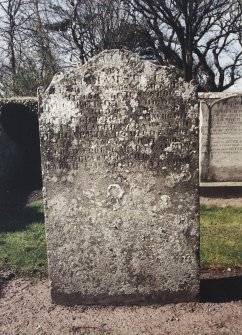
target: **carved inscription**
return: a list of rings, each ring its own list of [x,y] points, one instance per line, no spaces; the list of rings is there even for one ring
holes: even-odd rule
[[[239,156],[239,159],[242,163],[242,101],[241,97],[237,98],[231,98],[235,101],[229,101],[227,100],[222,103],[218,103],[213,107],[211,118],[212,116],[211,125],[212,123],[211,132],[211,144],[212,148],[211,153],[212,160],[216,160],[214,163],[220,160],[225,160],[225,166],[232,156],[236,160],[235,156]],[[235,166],[237,164],[235,160],[234,162]],[[221,155],[227,155],[222,157]],[[223,162],[220,163],[223,165]],[[213,161],[211,162],[213,165]],[[242,164],[241,167],[242,170]]]
[[[48,153],[46,162],[52,165],[53,170],[60,169],[78,169],[82,166],[87,167],[97,167],[105,162],[114,167],[139,168],[141,166],[153,168],[167,164],[171,158],[182,153],[186,156],[192,148],[190,141],[183,141],[183,137],[187,134],[189,123],[185,117],[184,105],[180,103],[179,108],[175,107],[179,99],[173,98],[173,104],[165,98],[170,96],[166,88],[158,92],[150,90],[144,93],[134,90],[130,92],[120,92],[118,87],[115,93],[110,94],[110,100],[100,101],[100,95],[96,93],[93,97],[89,95],[81,95],[75,106],[78,110],[78,116],[69,124],[60,124],[54,142],[51,130],[45,135],[45,140],[48,146]],[[129,117],[120,119],[121,113],[127,113]],[[65,142],[64,148],[55,144]],[[65,99],[70,100],[69,93]],[[101,79],[97,76],[98,83]],[[55,117],[50,113],[49,117]],[[135,100],[135,106],[132,105]]]
[[[201,154],[201,158],[203,162],[205,157],[208,156],[209,164],[202,172],[204,181],[238,181],[242,180],[241,176],[242,168],[242,97],[240,96],[233,97],[220,100],[210,107],[203,107],[202,113],[203,119],[201,130],[202,141]]]
[[[197,254],[198,222],[196,212],[198,205],[198,140],[196,88],[190,83],[184,82],[173,68],[165,68],[142,60],[128,51],[111,50],[104,52],[84,65],[68,73],[56,75],[47,91],[40,96],[40,127],[43,173],[46,202],[46,221],[48,236],[48,250],[52,295],[55,302],[67,299],[71,303],[94,304],[153,302],[163,302],[196,299],[198,287],[198,265]]]

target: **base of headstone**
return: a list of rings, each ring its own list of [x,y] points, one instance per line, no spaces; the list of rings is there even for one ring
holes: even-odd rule
[[[108,296],[107,294],[91,296],[83,296],[83,294],[77,292],[69,294],[51,289],[51,297],[54,304],[69,306],[80,305],[86,305],[90,306],[93,305],[110,306],[135,305],[139,306],[157,304],[162,305],[172,303],[191,302],[195,302],[199,301],[199,294],[198,287],[194,287],[194,292],[189,291],[169,292],[154,292],[153,294],[141,295],[128,295]]]

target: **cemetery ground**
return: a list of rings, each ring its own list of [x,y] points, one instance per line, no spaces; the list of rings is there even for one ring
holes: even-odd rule
[[[0,324],[1,334],[8,335],[72,335],[77,334],[100,335],[111,334],[115,335],[130,334],[202,334],[242,334],[242,270],[241,266],[242,252],[242,199],[240,195],[220,197],[216,192],[209,198],[206,193],[201,197],[201,262],[203,269],[201,276],[201,297],[199,303],[183,303],[160,306],[154,305],[137,307],[90,307],[78,306],[72,307],[56,306],[51,304],[47,276],[47,263],[43,208],[40,193],[36,192],[29,197],[27,205],[23,207],[10,208],[1,213],[0,232]]]

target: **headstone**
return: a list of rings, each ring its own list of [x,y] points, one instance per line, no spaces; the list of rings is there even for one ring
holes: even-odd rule
[[[198,180],[198,139],[196,90],[193,84],[184,82],[173,67],[162,67],[143,60],[128,51],[112,50],[103,52],[84,65],[65,74],[56,75],[46,92],[40,95],[40,128],[45,200],[45,211],[52,298],[55,303],[67,304],[120,304],[161,303],[196,300],[198,292]]]
[[[242,95],[238,95],[218,100],[211,105],[201,101],[200,108],[201,132],[200,161],[201,171],[200,176],[201,182],[242,182]]]

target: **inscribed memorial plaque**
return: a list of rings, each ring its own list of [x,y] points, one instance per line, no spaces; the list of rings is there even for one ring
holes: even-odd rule
[[[238,95],[217,101],[211,105],[209,105],[204,102],[201,103],[201,110],[200,114],[201,126],[201,144],[200,148],[201,172],[201,182],[242,182],[242,96]]]
[[[196,300],[198,290],[198,183],[198,137],[196,88],[190,83],[185,83],[173,68],[157,66],[127,51],[112,50],[103,52],[84,65],[65,74],[56,75],[47,91],[40,96],[40,131],[45,198],[46,202],[45,208],[50,278],[52,287],[52,298],[54,302],[66,304],[108,304],[161,303]]]

